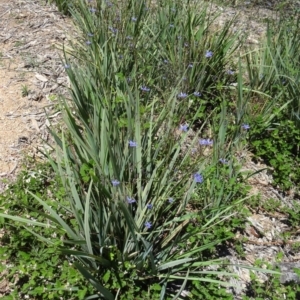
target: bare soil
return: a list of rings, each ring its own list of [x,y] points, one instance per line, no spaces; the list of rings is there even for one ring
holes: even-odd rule
[[[67,80],[63,65],[60,57],[62,53],[55,48],[66,41],[68,33],[72,28],[71,21],[60,14],[54,6],[47,5],[44,1],[27,0],[23,1],[16,0],[8,1],[0,0],[0,125],[0,177],[10,180],[14,178],[20,168],[25,154],[34,157],[41,157],[39,150],[43,149],[48,138],[48,134],[46,129],[49,124],[46,115],[50,116],[49,120],[56,119],[57,115],[55,110],[59,93],[63,94],[67,92],[66,86]],[[5,184],[1,180],[0,187],[0,192],[5,188]]]

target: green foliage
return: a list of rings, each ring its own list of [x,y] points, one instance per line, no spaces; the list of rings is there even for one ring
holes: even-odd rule
[[[26,85],[22,85],[22,97],[24,97],[28,96],[30,91],[28,86]]]
[[[249,84],[252,90],[252,95],[256,97],[256,101],[250,110],[254,116],[252,120],[253,125],[250,140],[251,146],[257,157],[263,158],[273,169],[274,184],[284,190],[288,190],[299,183],[300,176],[299,169],[299,155],[300,121],[299,82],[299,48],[300,42],[299,33],[300,20],[299,15],[276,23],[269,24],[266,40],[262,48],[256,51],[249,51],[246,56],[247,62],[247,72],[249,79]]]
[[[283,21],[279,24],[273,23],[269,25],[265,45],[256,57],[256,63],[248,57],[248,73],[250,77],[251,87],[268,94],[271,98],[270,102],[278,102],[271,105],[266,106],[270,108],[277,108],[286,106],[286,113],[281,117],[285,118],[287,117],[294,122],[296,127],[300,130],[300,125],[299,118],[300,114],[299,87],[299,62],[300,56],[298,51],[300,44],[299,30],[300,26],[300,18],[298,14],[298,17],[287,21]],[[290,103],[287,107],[285,103]]]
[[[274,180],[274,184],[278,185],[281,189],[286,190],[298,185],[300,181],[300,177],[299,164],[300,166],[299,154],[300,132],[293,121],[286,119],[284,119],[281,114],[278,119],[273,121],[276,122],[267,128],[264,128],[264,124],[259,123],[255,124],[253,122],[253,129],[251,132],[250,141],[256,156],[260,157],[266,161],[273,169],[272,173]]]
[[[264,47],[257,51],[250,51],[237,62],[236,58],[242,39],[230,34],[231,21],[219,30],[212,30],[213,19],[208,15],[205,6],[198,11],[193,1],[158,1],[156,5],[148,5],[148,1],[80,1],[72,2],[55,0],[59,9],[65,13],[71,13],[80,34],[72,46],[65,49],[66,71],[70,80],[71,101],[63,99],[64,124],[66,129],[63,133],[51,130],[56,143],[56,155],[48,158],[58,178],[53,181],[37,172],[18,185],[13,187],[14,193],[4,195],[15,199],[4,204],[1,216],[25,224],[24,229],[18,222],[14,231],[9,223],[3,255],[8,255],[13,262],[20,261],[10,271],[10,279],[17,273],[21,281],[17,292],[41,299],[49,299],[57,297],[82,299],[91,290],[82,288],[81,278],[69,264],[70,260],[93,287],[93,294],[90,299],[233,299],[222,286],[234,275],[228,272],[225,260],[219,258],[224,242],[232,239],[236,230],[243,227],[246,214],[241,205],[247,197],[248,188],[245,183],[235,153],[249,141],[257,156],[264,158],[274,169],[275,183],[286,189],[299,180],[297,155],[299,139],[299,84],[298,23],[293,20],[291,32],[284,27],[276,31],[269,29]],[[40,266],[41,275],[51,278],[46,287],[50,293],[43,293],[41,287],[46,285],[33,266]],[[264,292],[259,284],[253,283],[256,297],[270,296],[268,288]],[[199,138],[213,139],[213,145],[199,145]],[[292,292],[279,284],[276,280],[270,285],[284,292]],[[251,121],[250,132],[240,127],[246,119]],[[235,243],[236,250],[243,256],[242,244]],[[293,225],[298,221],[296,214],[290,212]],[[63,267],[58,273],[55,267],[60,261]],[[243,58],[246,62],[246,81],[244,75]],[[63,261],[61,254],[66,255],[69,261]],[[33,236],[42,240],[44,244],[39,243]],[[48,200],[46,191],[52,191]]]
[[[160,3],[158,10],[146,9],[144,2],[131,1],[127,4],[118,3],[122,18],[116,22],[114,10],[110,5],[97,3],[93,10],[83,2],[70,10],[83,33],[82,44],[76,46],[77,54],[73,54],[80,63],[72,62],[66,70],[70,79],[73,104],[64,103],[64,121],[69,131],[61,136],[52,131],[58,147],[55,161],[49,157],[53,167],[62,180],[69,206],[66,211],[70,211],[73,218],[71,222],[62,218],[55,208],[51,207],[36,194],[35,198],[49,214],[49,219],[54,228],[65,231],[68,237],[61,249],[62,253],[76,257],[75,265],[104,299],[112,299],[118,297],[122,299],[148,298],[152,288],[160,299],[179,298],[190,281],[202,281],[214,284],[226,284],[219,278],[233,275],[220,268],[214,271],[208,270],[206,266],[219,265],[222,260],[213,258],[214,247],[232,236],[231,229],[225,230],[224,221],[234,214],[234,208],[246,198],[238,168],[233,158],[226,166],[218,161],[228,155],[224,148],[227,139],[226,106],[220,102],[223,86],[230,83],[231,77],[225,73],[230,66],[230,57],[239,44],[236,39],[229,35],[229,23],[217,34],[210,34],[209,29],[211,20],[207,22],[205,9],[199,14],[194,14],[192,5],[184,4],[180,1]],[[183,129],[176,136],[176,131],[184,120],[196,128],[201,116],[202,122],[196,136],[191,139]],[[215,126],[214,147],[199,146],[198,137],[206,137],[209,126]],[[215,120],[209,124],[205,117],[212,114]],[[239,123],[243,114],[241,105],[239,109]],[[206,149],[212,154],[203,155]],[[237,133],[235,142],[240,141]],[[208,95],[215,94],[215,98]]]
[[[70,5],[72,5],[76,4],[76,0],[71,1],[67,0],[51,0],[49,1],[55,3],[55,4],[60,12],[64,14],[65,15],[70,15],[69,9],[70,7]]]
[[[267,280],[267,281],[262,283],[252,271],[250,275],[251,281],[248,288],[247,295],[242,297],[243,300],[260,299],[266,299],[271,298],[269,299],[279,300],[283,298],[291,300],[298,299],[300,295],[300,288],[298,283],[292,282],[288,282],[283,285],[280,281],[280,275],[274,275]],[[257,261],[257,265],[261,266],[262,262]],[[267,267],[270,269],[275,269],[270,266]],[[265,264],[265,262],[262,263]]]
[[[216,288],[215,284],[209,283],[204,283],[204,284],[197,281],[193,281],[191,291],[192,297],[189,298],[192,299],[197,299],[202,300],[200,299],[207,300],[212,300],[217,299],[230,300],[234,299],[233,296],[228,293],[224,287]]]
[[[83,299],[88,294],[89,290],[82,277],[69,261],[65,260],[59,253],[59,248],[63,234],[63,231],[54,231],[50,226],[41,228],[29,224],[23,225],[1,218],[1,229],[3,234],[0,240],[1,245],[0,252],[1,271],[13,287],[5,299],[24,299],[28,297],[31,299],[56,299],[59,297],[70,299]],[[26,215],[31,221],[42,222],[46,222],[46,217],[42,214],[40,205],[37,205],[33,198],[28,192],[29,191],[39,195],[59,211],[60,207],[63,203],[64,189],[57,178],[55,178],[48,164],[44,165],[40,164],[35,166],[38,171],[24,171],[19,174],[17,181],[9,186],[8,190],[0,195],[0,204],[1,210],[11,215]],[[51,244],[49,245],[37,239],[33,232],[37,232],[45,238],[51,240]]]

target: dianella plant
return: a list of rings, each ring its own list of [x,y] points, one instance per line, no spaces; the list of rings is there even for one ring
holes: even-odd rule
[[[214,247],[230,236],[230,233],[217,235],[213,229],[222,225],[233,212],[235,205],[246,198],[240,186],[239,170],[231,154],[230,141],[227,136],[226,105],[221,96],[228,89],[222,88],[234,80],[232,57],[240,41],[229,35],[229,24],[213,35],[210,31],[211,20],[204,7],[197,13],[194,3],[189,1],[125,1],[107,2],[99,1],[79,1],[68,7],[78,27],[79,37],[70,47],[65,49],[65,68],[70,80],[70,99],[63,99],[64,125],[62,132],[51,131],[57,145],[55,155],[49,156],[52,165],[63,181],[69,206],[61,207],[64,213],[55,211],[35,195],[36,200],[43,205],[52,226],[62,228],[66,233],[61,251],[67,255],[90,283],[94,286],[97,293],[88,299],[183,299],[189,295],[189,290],[193,282],[205,282],[226,285],[228,276],[235,276],[225,270],[225,261],[212,254]],[[246,135],[250,125],[240,123],[236,125],[242,139]]]

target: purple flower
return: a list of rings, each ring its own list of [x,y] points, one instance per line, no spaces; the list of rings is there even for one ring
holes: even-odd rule
[[[128,142],[130,148],[131,147],[137,147],[137,143],[134,141],[129,140],[131,141]]]
[[[188,130],[188,125],[186,124],[180,124],[179,129],[182,131],[187,132]]]
[[[86,34],[90,37],[93,37],[95,35],[91,33]]]
[[[163,62],[166,64],[168,64],[169,61],[166,59],[165,58]]]
[[[90,41],[86,41],[86,45],[91,45],[91,42]]]
[[[110,26],[110,27],[107,28],[110,29],[113,33],[117,33],[119,31],[117,29]]]
[[[178,98],[183,99],[187,97],[188,95],[186,93],[180,92],[177,96]]]
[[[203,181],[203,176],[199,173],[195,173],[194,175],[194,179],[196,183],[202,183]]]
[[[121,183],[117,180],[112,180],[111,182],[113,186],[117,186]]]
[[[228,161],[226,159],[222,158],[221,159],[220,157],[219,162],[223,164],[228,164]]]
[[[95,13],[96,11],[96,9],[95,8],[91,8],[88,10],[92,13]]]
[[[152,223],[148,221],[146,222],[144,223],[146,224],[144,224],[147,229],[150,229],[152,227]]]
[[[200,145],[203,146],[209,146],[213,144],[213,140],[209,139],[200,139],[199,142]]]
[[[185,47],[189,47],[189,44],[185,42],[184,45]]]
[[[250,129],[250,128],[249,124],[242,124],[242,127],[241,125],[242,129],[246,130]]]
[[[169,198],[168,201],[170,204],[174,202],[174,199],[173,198]]]
[[[69,64],[65,64],[64,67],[65,69],[69,69],[70,67],[70,65]]]
[[[194,96],[199,97],[202,95],[200,92],[196,91],[192,94],[194,94]]]
[[[213,52],[209,50],[207,50],[205,56],[207,58],[211,58],[213,56]]]
[[[142,86],[140,89],[145,92],[149,92],[150,90],[151,89],[145,86]]]
[[[134,23],[135,21],[136,23],[137,19],[136,17],[132,17],[131,19]]]
[[[150,209],[150,211],[153,207],[154,206],[150,203],[148,204],[147,205],[147,209]]]
[[[229,75],[234,75],[235,72],[230,69],[225,72]]]
[[[193,64],[189,64],[188,67],[189,68],[193,68]]]
[[[136,202],[137,201],[133,198],[131,198],[127,196],[127,200],[128,204],[132,204]]]

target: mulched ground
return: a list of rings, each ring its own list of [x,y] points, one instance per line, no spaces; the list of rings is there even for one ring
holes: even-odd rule
[[[50,121],[55,123],[58,118],[59,112],[55,111],[55,106],[57,102],[57,95],[66,93],[67,78],[60,57],[63,53],[56,49],[67,40],[68,33],[72,32],[72,22],[60,14],[54,6],[46,5],[42,2],[30,0],[22,1],[13,0],[9,1],[0,0],[0,51],[0,173],[0,177],[11,180],[19,170],[24,154],[34,157],[40,155],[38,149],[43,149],[45,143],[40,140],[48,141],[48,134],[46,128]],[[0,186],[0,192],[6,187],[2,182]],[[45,117],[49,114],[49,120]]]

